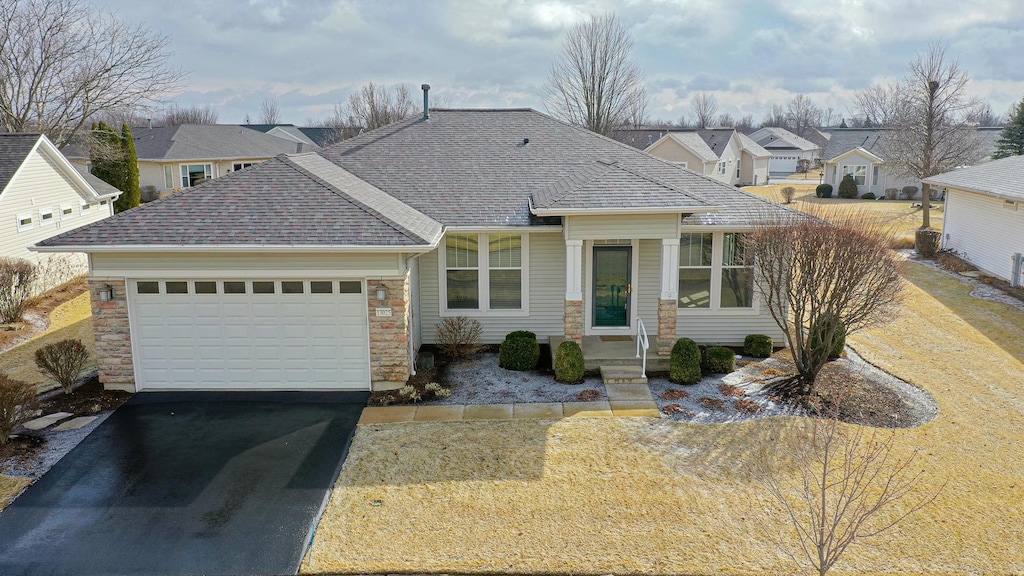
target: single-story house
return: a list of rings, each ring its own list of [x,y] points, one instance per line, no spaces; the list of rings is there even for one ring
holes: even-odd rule
[[[831,131],[831,137],[824,154],[824,169],[823,182],[831,184],[836,190],[845,174],[852,174],[858,186],[858,196],[869,192],[880,198],[887,188],[901,189],[905,186],[921,187],[921,180],[901,175],[885,158],[883,138],[888,130],[880,128],[868,128],[848,129],[838,128]],[[1001,129],[984,127],[976,129],[984,155],[982,162],[989,160]]]
[[[87,271],[86,256],[80,253],[58,256],[30,251],[31,246],[53,236],[107,218],[113,214],[113,204],[120,192],[92,175],[77,170],[43,134],[0,133],[0,257],[28,259],[41,266],[43,281],[38,287],[41,291]]]
[[[764,127],[749,135],[751,139],[770,153],[769,172],[774,175],[787,175],[796,173],[799,160],[807,160],[813,167],[822,157],[822,146],[782,128],[778,127]]]
[[[420,345],[436,343],[438,326],[447,319],[464,316],[480,321],[485,343],[499,343],[510,330],[533,330],[539,337],[634,336],[643,331],[663,354],[683,335],[701,342],[738,345],[751,332],[783,337],[752,284],[753,266],[742,250],[742,238],[760,214],[792,214],[788,209],[620,143],[528,109],[430,111],[313,152],[283,154],[252,167],[40,243],[39,251],[83,251],[90,254],[92,295],[101,379],[108,388],[131,390],[180,389],[392,389],[408,381]]]
[[[747,136],[734,129],[707,129],[692,131],[669,131],[644,150],[650,154],[730,185],[757,185],[767,183],[770,153]]]
[[[1020,184],[1024,179],[1024,156],[1013,156],[970,167],[966,167],[924,179],[931,186],[943,189],[946,195],[943,230],[943,248],[953,251],[986,273],[1007,281],[1016,286],[1021,284],[1024,256],[1024,192]]]
[[[220,177],[226,174],[243,169],[281,154],[314,150],[319,148],[301,133],[287,130],[274,135],[239,125],[197,124],[185,124],[177,126],[132,128],[139,165],[140,185],[143,189],[143,200],[148,201],[165,194],[193,186],[200,182]],[[75,143],[64,150],[65,155],[76,165],[88,167],[90,160],[87,147]]]

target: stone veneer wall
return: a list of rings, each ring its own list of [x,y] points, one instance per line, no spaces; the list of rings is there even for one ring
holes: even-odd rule
[[[409,345],[410,315],[410,288],[408,278],[375,280],[367,280],[370,348],[371,378],[373,391],[394,389],[405,385],[411,373]],[[376,293],[382,283],[388,293],[388,299],[384,301],[376,300]],[[392,312],[391,317],[378,317],[375,310],[380,307],[390,307]]]
[[[89,278],[89,285],[96,357],[98,366],[99,378],[105,389],[112,390],[136,391],[125,285],[125,280]],[[101,301],[100,292],[108,286],[112,287],[112,298],[107,301]]]
[[[584,327],[584,312],[582,300],[566,300],[564,305],[565,327],[565,336],[578,342],[582,340]]]
[[[667,355],[671,353],[671,350],[677,338],[677,318],[678,306],[676,300],[670,300],[660,299],[658,307],[658,331],[656,343],[657,351],[659,355]]]

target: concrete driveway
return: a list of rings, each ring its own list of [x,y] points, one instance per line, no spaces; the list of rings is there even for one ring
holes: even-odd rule
[[[0,574],[40,575],[147,574],[296,574],[324,501],[338,474],[368,393],[141,393],[121,407],[0,515]]]

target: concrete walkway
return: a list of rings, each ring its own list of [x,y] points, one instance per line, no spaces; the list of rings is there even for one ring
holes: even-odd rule
[[[661,418],[661,414],[647,386],[635,384],[607,384],[606,388],[608,400],[589,402],[496,404],[476,405],[408,405],[364,408],[358,425],[409,422],[438,422],[484,420],[541,419],[627,417]]]

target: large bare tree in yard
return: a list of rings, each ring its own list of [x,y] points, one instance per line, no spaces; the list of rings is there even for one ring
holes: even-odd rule
[[[984,102],[967,94],[969,75],[954,58],[948,57],[943,44],[933,43],[909,64],[908,71],[904,79],[885,85],[875,85],[855,96],[855,102],[861,114],[886,130],[880,144],[887,161],[900,175],[918,180],[951,170],[959,166],[974,164],[984,155],[983,142],[976,129],[977,121],[987,108]],[[922,230],[930,229],[930,191],[927,184],[922,184]]]
[[[415,107],[409,88],[404,85],[400,85],[391,90],[384,86],[370,82],[349,96],[348,108],[347,112],[338,109],[335,114],[341,117],[353,117],[359,121],[365,130],[372,130],[388,124],[402,120],[411,115]]]
[[[778,452],[761,455],[754,475],[776,502],[769,514],[775,521],[763,525],[767,537],[803,570],[825,576],[837,563],[851,545],[883,545],[880,538],[909,516],[919,511],[933,501],[942,488],[931,490],[923,480],[923,471],[917,461],[918,452],[914,450],[903,453],[896,445],[896,432],[841,424],[834,412],[800,422],[793,431],[796,435],[793,446],[787,446],[787,458],[780,458]]]
[[[97,115],[155,101],[179,86],[183,73],[169,65],[170,38],[155,33],[143,26],[120,20],[111,13],[97,11],[94,7],[79,0],[6,0],[0,3],[0,127],[11,132],[37,131],[45,133],[58,147],[67,144]]]
[[[815,104],[811,99],[802,94],[798,94],[788,103],[786,112],[787,122],[791,131],[799,136],[806,138],[812,130],[821,126],[823,115],[822,109]]]
[[[698,129],[704,129],[713,125],[715,116],[718,110],[718,105],[717,100],[714,95],[707,92],[699,92],[691,97],[690,101],[691,111]]]
[[[784,334],[797,371],[795,376],[781,378],[770,385],[780,393],[792,399],[806,402],[816,393],[815,380],[837,346],[846,335],[892,318],[903,288],[897,256],[890,248],[891,231],[864,212],[831,210],[812,216],[767,217],[759,221],[747,239],[747,248],[755,263],[755,281],[771,316]]]
[[[601,15],[593,15],[570,30],[563,40],[560,54],[550,69],[546,89],[546,107],[550,113],[568,122],[607,136],[616,128],[646,117],[646,96],[643,71],[632,56],[633,40],[629,32],[612,12]]]

